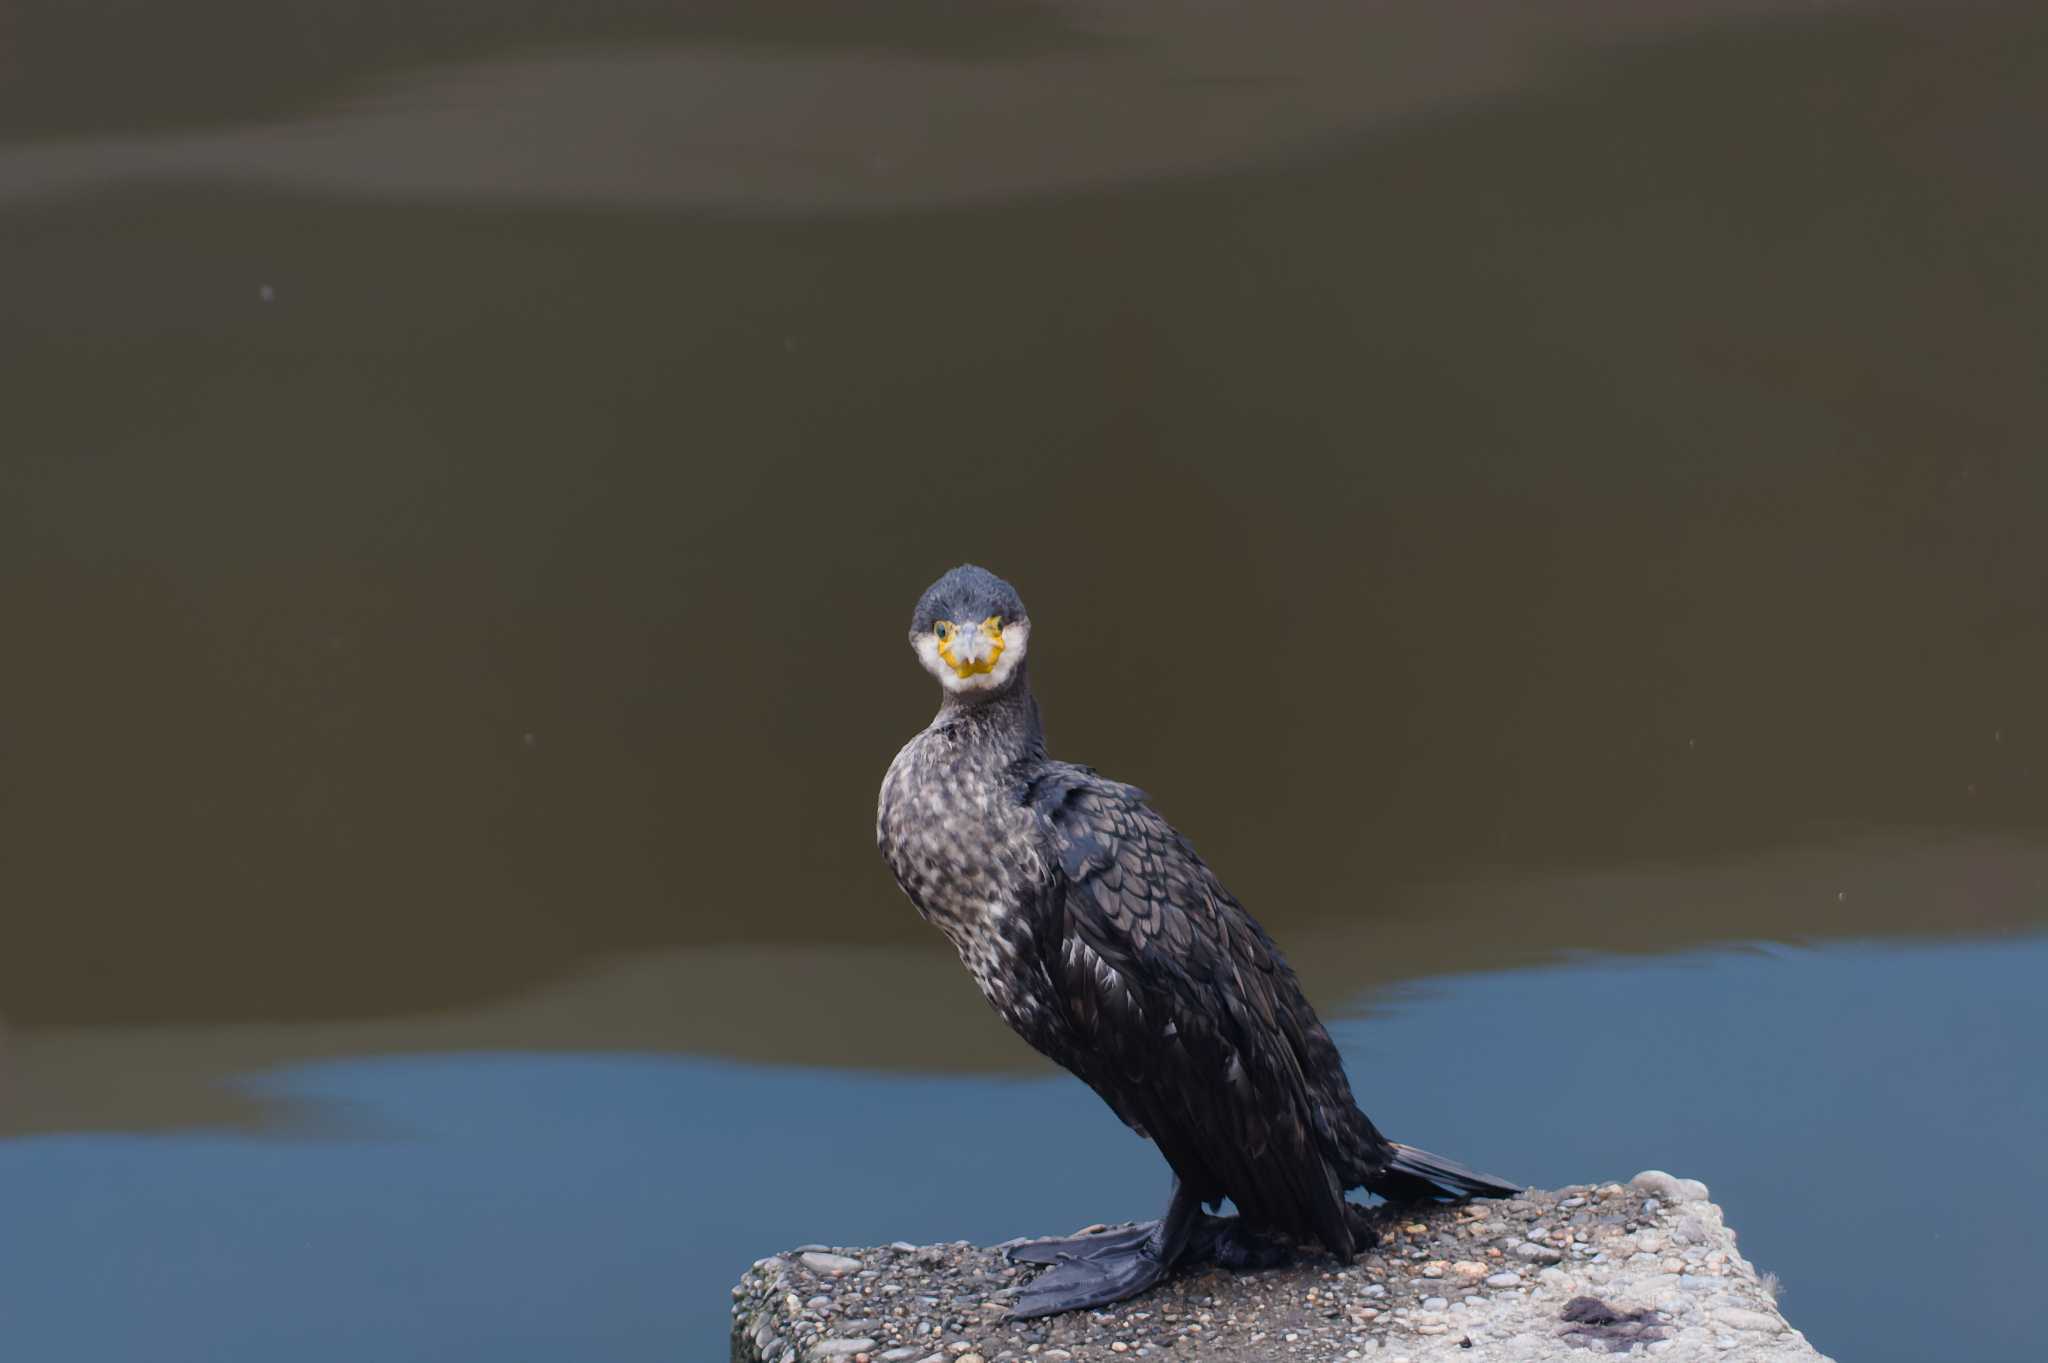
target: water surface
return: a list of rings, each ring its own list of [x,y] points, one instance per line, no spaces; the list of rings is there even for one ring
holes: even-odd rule
[[[263,1132],[34,1137],[0,1145],[12,1230],[0,1263],[14,1296],[5,1326],[30,1357],[208,1359],[716,1358],[724,1351],[726,1283],[757,1256],[796,1244],[1007,1237],[1156,1212],[1164,1167],[1079,1085],[1063,1078],[924,1078],[845,1070],[765,1068],[647,1054],[495,1051],[319,1062],[245,1076],[233,1087],[272,1114]],[[1603,959],[1546,969],[1447,977],[1386,994],[1336,1032],[1364,1102],[1396,1134],[1550,1186],[1656,1165],[1709,1174],[1749,1257],[1785,1276],[1785,1307],[1819,1347],[1840,1358],[1933,1358],[1967,1337],[1979,1358],[2027,1358],[2037,1252],[2023,1219],[1998,1211],[2048,1193],[2048,1094],[2001,1080],[2031,1067],[2048,1015],[2040,983],[2048,942],[2039,936],[1970,946],[1696,952],[1645,966]]]

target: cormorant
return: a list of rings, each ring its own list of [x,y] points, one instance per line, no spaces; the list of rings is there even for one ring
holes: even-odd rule
[[[987,570],[966,564],[945,574],[918,600],[908,638],[919,659],[944,687],[937,717],[896,755],[881,786],[876,835],[884,859],[922,916],[946,934],[996,1012],[1031,1045],[1085,1081],[1127,1125],[1154,1141],[1175,1175],[1164,1218],[1121,1231],[1019,1245],[1012,1257],[1052,1265],[1026,1287],[1013,1308],[1017,1318],[1097,1306],[1135,1296],[1184,1262],[1265,1263],[1285,1245],[1318,1243],[1347,1257],[1373,1236],[1345,1191],[1361,1187],[1394,1201],[1512,1195],[1518,1187],[1384,1137],[1355,1103],[1338,1052],[1275,945],[1177,831],[1149,806],[1145,792],[1049,757],[1025,665],[1031,623],[1016,590]],[[1235,1219],[1205,1214],[1227,1197],[1240,1212]]]

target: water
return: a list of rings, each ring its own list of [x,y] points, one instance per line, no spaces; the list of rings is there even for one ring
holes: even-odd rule
[[[2024,988],[2048,920],[2044,731],[2048,368],[2043,19],[2029,7],[1560,6],[1438,18],[1418,7],[951,6],[612,5],[572,16],[447,0],[405,13],[207,2],[176,15],[32,0],[0,36],[0,701],[1,1324],[53,1359],[354,1353],[444,1358],[717,1356],[726,1284],[757,1253],[801,1241],[1013,1235],[1151,1209],[1154,1157],[1003,1032],[876,862],[870,820],[879,772],[934,702],[901,641],[911,602],[943,566],[973,557],[1023,588],[1054,749],[1151,789],[1295,958],[1383,1122],[1402,1136],[1537,1182],[1621,1176],[1651,1164],[1708,1180],[1803,1329],[1842,1358],[2031,1357],[2006,1306],[2043,1261],[2003,1226],[2039,1185],[2041,1014]],[[1062,1188],[1015,1175],[1022,1133],[1053,1130],[1087,1173]],[[1934,1275],[1906,1317],[1872,1312],[1871,1279],[1897,1261]],[[1937,1137],[2011,1179],[1987,1193],[1925,1163]]]
[[[728,1322],[721,1287],[757,1255],[805,1242],[1001,1238],[1156,1212],[1163,1166],[1079,1085],[1060,1078],[917,1077],[835,1069],[759,1067],[644,1053],[451,1052],[309,1063],[243,1077],[233,1087],[273,1113],[265,1131],[33,1137],[0,1145],[0,1174],[12,1191],[0,1275],[15,1295],[4,1324],[26,1357],[210,1359],[717,1358]],[[2032,1071],[2047,1018],[2048,936],[1912,951],[1854,943],[1828,951],[1698,952],[1646,965],[1603,959],[1550,969],[1443,978],[1402,990],[1336,1032],[1371,1110],[1402,1136],[1550,1186],[1658,1164],[1710,1174],[1750,1257],[1785,1274],[1787,1308],[1819,1346],[1842,1358],[1939,1358],[1961,1337],[1986,1359],[2031,1356],[2031,1287],[2042,1267],[2024,1209],[2048,1191],[2048,1093],[2011,1078]],[[1871,1309],[1903,1277],[1912,1311]]]

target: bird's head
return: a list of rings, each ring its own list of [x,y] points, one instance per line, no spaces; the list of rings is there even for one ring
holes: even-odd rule
[[[949,571],[922,594],[913,616],[909,641],[920,660],[949,693],[968,699],[993,697],[1006,691],[1020,673],[1028,645],[1029,621],[1020,597],[1011,585],[979,566],[963,565]]]

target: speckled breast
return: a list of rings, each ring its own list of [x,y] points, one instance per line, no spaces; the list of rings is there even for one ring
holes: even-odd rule
[[[910,741],[896,757],[881,785],[876,838],[884,859],[919,912],[947,935],[984,994],[1015,1026],[1019,1006],[1015,960],[1032,932],[1029,911],[1045,883],[1047,866],[1035,817],[1015,799],[1008,761],[995,745],[978,742],[975,733],[935,725]]]

